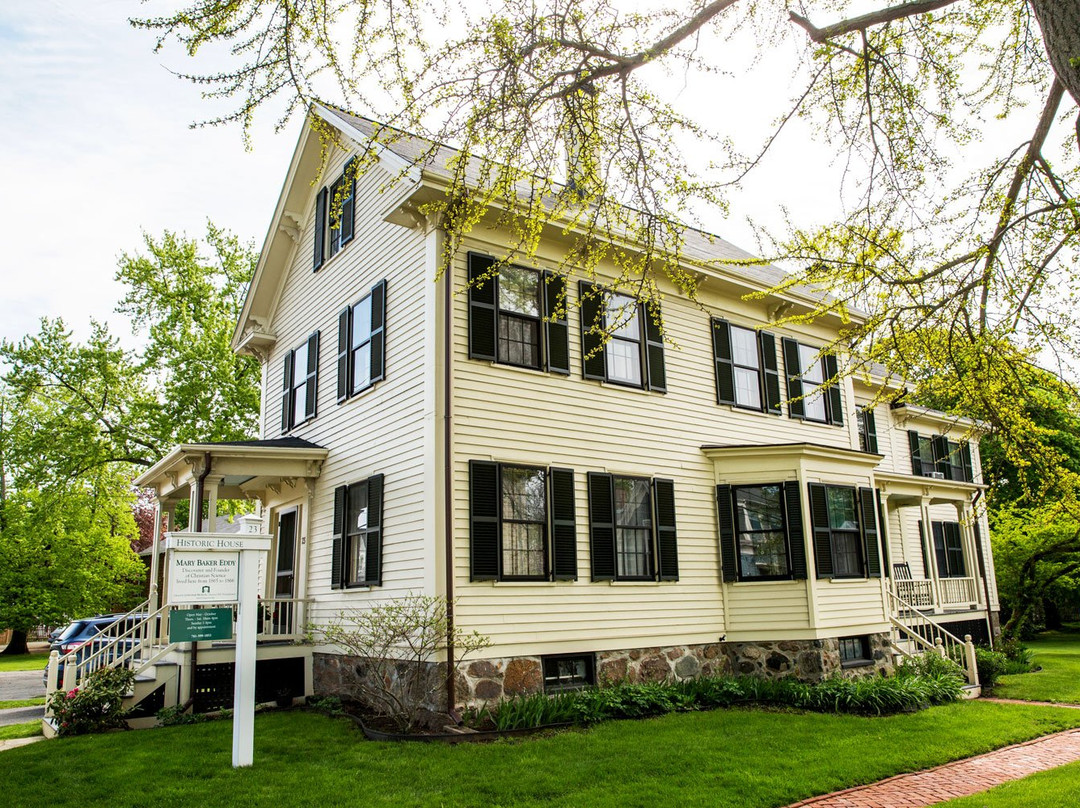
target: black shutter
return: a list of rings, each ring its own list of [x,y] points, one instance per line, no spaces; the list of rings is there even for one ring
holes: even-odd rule
[[[865,550],[866,569],[868,577],[881,577],[882,573],[879,535],[880,530],[877,524],[877,506],[874,489],[869,488],[859,488],[860,519],[862,528],[862,537]]]
[[[307,349],[306,385],[305,408],[304,416],[305,420],[317,416],[317,392],[318,358],[320,332],[316,331],[309,337]]]
[[[327,210],[327,200],[328,192],[325,187],[318,192],[316,199],[315,215],[313,271],[317,271],[324,263]]]
[[[762,394],[763,408],[766,412],[777,415],[781,415],[781,399],[778,367],[775,340],[774,336],[767,332],[759,332],[759,350],[761,359],[762,375]]]
[[[646,376],[648,389],[661,392],[666,392],[666,373],[662,329],[661,330],[662,317],[659,303],[654,301],[647,304],[639,304],[639,316],[643,319],[646,348]]]
[[[281,430],[284,434],[290,429],[293,423],[293,414],[292,410],[293,402],[292,390],[294,351],[290,350],[285,354],[283,366],[283,386],[281,416]]]
[[[937,564],[937,572],[939,577],[948,577],[948,560],[945,543],[944,526],[943,522],[933,521],[931,525],[935,557]]]
[[[583,368],[583,378],[606,380],[606,365],[604,353],[602,330],[604,326],[603,314],[604,300],[603,292],[595,285],[586,281],[579,281],[579,290]]]
[[[614,503],[613,478],[611,474],[588,472],[587,477],[589,505],[592,581],[614,580],[616,573],[615,550]]]
[[[653,479],[653,490],[657,552],[657,573],[660,581],[675,581],[679,580],[676,523],[676,512],[674,498],[674,484],[672,480],[664,479]]]
[[[496,309],[498,282],[498,276],[485,277],[495,262],[491,257],[475,253],[468,253],[469,302],[469,358],[496,361],[497,314]]]
[[[867,450],[871,453],[878,453],[878,446],[876,428],[876,421],[875,410],[873,406],[868,406],[862,410],[866,433]]]
[[[355,157],[347,162],[343,173],[340,233],[340,243],[342,247],[353,238],[354,232],[355,190],[356,186],[355,177]]]
[[[568,305],[566,298],[567,289],[565,276],[548,271],[543,272],[545,315],[544,331],[546,336],[546,359],[548,371],[568,375],[570,371],[569,346],[567,315]]]
[[[382,586],[382,565],[383,533],[382,526],[384,475],[375,474],[367,480],[368,492],[368,523],[366,541],[366,566],[364,584],[372,586]]]
[[[739,562],[739,557],[734,528],[733,499],[733,493],[730,485],[717,485],[716,492],[720,541],[722,569],[722,577],[724,582],[733,582],[738,580]]]
[[[961,447],[961,464],[963,469],[964,481],[969,482],[974,482],[972,453],[970,442],[964,442]]]
[[[734,369],[731,348],[730,325],[727,321],[715,317],[711,322],[716,381],[717,399],[719,404],[735,405]]]
[[[386,281],[382,280],[371,289],[371,319],[370,366],[370,383],[374,383],[385,378],[386,290]]]
[[[823,484],[811,483],[808,486],[816,563],[817,578],[832,578],[834,573],[831,549],[831,536],[829,521],[826,488]]]
[[[935,470],[941,473],[946,480],[951,479],[951,469],[949,460],[950,454],[947,436],[933,436],[932,443],[933,453],[935,465]]]
[[[917,432],[913,430],[908,430],[908,434],[912,473],[917,476],[924,476],[924,471],[921,458],[919,436]]]
[[[960,525],[956,522],[946,522],[945,527],[945,540],[949,573],[950,577],[962,577],[966,576]]]
[[[790,568],[793,579],[803,580],[808,577],[805,537],[801,507],[800,486],[797,481],[789,481],[784,483],[785,514],[790,557]]]
[[[985,580],[986,576],[985,562],[982,543],[980,524],[977,517],[973,523],[973,532],[976,556],[977,556],[977,566],[980,577]]]
[[[350,330],[351,308],[347,307],[339,313],[337,369],[337,400],[340,404],[349,396],[351,376],[349,367],[350,347]]]
[[[497,463],[473,460],[469,462],[470,476],[470,581],[497,580],[499,575],[500,501],[499,468]]]
[[[344,534],[348,496],[348,486],[340,486],[334,490],[333,533],[331,568],[331,588],[344,588],[344,557],[345,551],[344,544],[345,538]]]
[[[836,356],[830,352],[823,356],[826,377],[826,381],[832,380],[827,389],[828,413],[828,419],[830,423],[837,425],[843,425],[843,409],[841,385],[838,375],[838,364]]]
[[[555,580],[577,580],[577,549],[574,474],[572,469],[549,468],[552,548],[553,557],[552,564],[553,576]]]
[[[929,556],[930,550],[927,543],[925,532],[924,522],[920,519],[918,522],[918,528],[919,534],[924,576],[925,580],[930,580],[932,576]]]
[[[799,358],[798,341],[785,337],[781,339],[784,358],[789,415],[794,418],[805,418],[805,409],[802,397],[803,387],[801,377],[801,364]]]

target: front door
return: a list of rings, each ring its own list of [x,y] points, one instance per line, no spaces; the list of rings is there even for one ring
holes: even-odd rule
[[[278,521],[274,595],[275,599],[291,599],[295,597],[295,570],[297,527],[297,510],[293,509],[279,515]],[[289,624],[291,616],[295,614],[294,603],[277,603],[273,612],[273,618],[275,625],[275,634],[291,633]]]

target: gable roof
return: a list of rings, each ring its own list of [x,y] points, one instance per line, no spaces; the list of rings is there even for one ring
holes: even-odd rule
[[[309,121],[301,133],[288,170],[233,337],[232,350],[260,354],[276,341],[269,326],[292,256],[300,241],[316,191],[313,182],[322,167],[322,146]],[[345,111],[316,104],[311,111],[361,148],[373,148],[394,192],[387,195],[391,202],[384,218],[391,220],[422,187],[439,194],[452,177],[448,164],[460,152],[452,147],[388,127]],[[757,257],[716,235],[688,227],[683,236],[682,258],[694,269],[751,291],[765,291],[783,282],[789,275],[772,264],[751,264]],[[819,305],[827,296],[814,289],[797,285],[775,296],[780,302],[811,306]],[[473,156],[466,167],[466,181],[479,181],[483,159]],[[391,137],[376,141],[376,134],[390,131]],[[860,312],[849,311],[856,318]]]

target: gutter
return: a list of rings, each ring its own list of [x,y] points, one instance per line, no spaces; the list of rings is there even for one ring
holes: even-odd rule
[[[454,568],[453,535],[453,479],[451,425],[451,404],[452,330],[451,326],[452,304],[451,286],[452,282],[452,268],[448,268],[445,274],[444,305],[444,410],[443,418],[444,436],[444,552],[447,631],[447,663],[446,678],[447,712],[452,713],[456,704],[456,675],[454,637]]]

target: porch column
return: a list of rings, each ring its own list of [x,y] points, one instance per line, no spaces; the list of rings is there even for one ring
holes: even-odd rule
[[[204,483],[208,503],[207,508],[207,532],[213,533],[216,532],[217,520],[216,512],[217,508],[218,490],[223,478],[219,477],[207,477]]]
[[[970,593],[971,601],[976,606],[980,605],[980,585],[979,562],[973,527],[974,512],[969,501],[956,502],[956,508],[960,527],[965,564],[965,577],[970,578],[972,582],[972,588]]]
[[[921,520],[923,525],[922,538],[922,550],[927,563],[925,567],[931,571],[931,585],[934,602],[933,606],[935,614],[942,612],[940,589],[939,585],[940,575],[937,564],[930,510],[930,501],[929,497],[923,497],[920,502]]]
[[[158,609],[160,594],[158,590],[159,562],[159,557],[162,521],[162,509],[160,499],[155,499],[153,536],[151,548],[151,562],[149,575],[148,611],[151,615]]]

